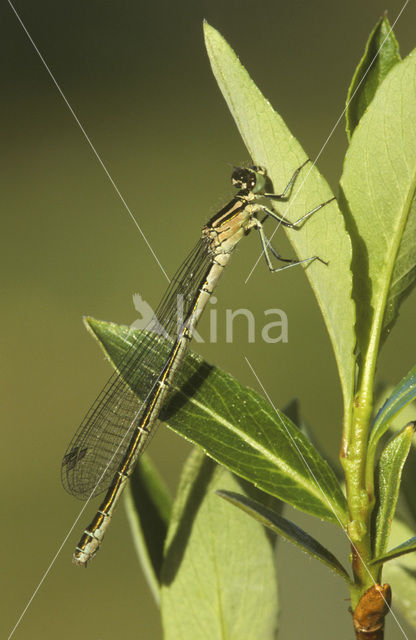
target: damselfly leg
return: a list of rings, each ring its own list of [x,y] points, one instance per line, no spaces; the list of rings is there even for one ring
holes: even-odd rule
[[[270,218],[290,229],[299,230],[310,217],[335,199],[331,198],[315,207],[293,222],[288,220],[266,206],[257,202],[253,208],[256,212],[264,214],[261,220],[253,219],[253,225],[259,233],[262,248],[268,268],[272,272],[276,272],[284,270],[300,264],[309,264],[316,260],[326,265],[329,264],[318,256],[313,256],[301,259],[283,258],[272,245],[270,240],[266,236],[263,225],[266,220]],[[284,202],[288,200],[291,194],[292,188],[301,170],[310,160],[308,159],[296,169],[282,193],[270,193],[263,191],[255,195],[255,198],[264,197],[270,199]],[[279,267],[273,267],[270,253],[279,261],[287,263]]]
[[[262,221],[263,222],[269,217],[270,217],[286,227],[294,229],[300,229],[308,218],[335,199],[334,197],[318,205],[314,208],[306,213],[295,221],[291,222],[274,211],[263,205],[259,205],[260,209],[265,215]],[[282,193],[278,194],[272,193],[264,193],[263,196],[271,200],[285,201],[289,198],[288,194],[302,169],[310,160],[308,159],[297,168]]]
[[[272,273],[284,270],[300,264],[309,264],[316,260],[326,265],[329,264],[318,256],[314,256],[298,260],[298,259],[283,258],[276,250],[271,243],[269,239],[265,235],[262,223],[259,221],[256,227],[259,233],[261,243],[267,266]],[[273,267],[269,251],[271,252],[276,259],[288,264],[277,267]]]

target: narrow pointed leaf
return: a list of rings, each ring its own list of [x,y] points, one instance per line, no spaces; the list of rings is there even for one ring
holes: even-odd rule
[[[173,386],[173,392],[166,402],[159,417],[173,430],[202,447],[211,457],[264,491],[291,504],[301,510],[342,526],[347,520],[345,498],[333,471],[307,439],[283,413],[274,410],[261,395],[242,385],[230,375],[208,364],[195,354],[188,353],[181,365]],[[90,319],[86,319],[87,326],[100,343],[113,365],[117,368],[135,339],[143,339],[145,332],[135,331],[126,327]],[[164,354],[162,342],[160,361],[153,364],[161,369],[171,348],[169,343]]]
[[[277,626],[278,604],[277,579],[274,558],[274,542],[263,527],[219,498],[215,493],[217,489],[241,490],[240,484],[234,476],[205,457],[201,450],[194,450],[185,466],[173,510],[166,543],[162,577],[161,606],[165,640],[242,640],[274,640]]]
[[[316,255],[329,262],[328,268],[316,261],[307,268],[306,272],[322,312],[332,343],[338,367],[346,406],[352,395],[354,361],[353,352],[355,343],[354,326],[355,314],[353,302],[351,298],[352,278],[350,270],[351,254],[351,245],[342,216],[336,202],[332,202],[309,219],[300,231],[288,230],[288,237],[299,257],[304,258]],[[305,161],[307,155],[278,114],[256,86],[232,49],[214,28],[204,23],[205,41],[213,72],[241,135],[254,162],[266,168],[273,183],[275,192],[281,192],[287,184],[295,169]],[[332,194],[328,185],[315,166],[309,164],[301,172],[287,207],[278,206],[279,212],[294,221],[313,208],[331,198]]]
[[[370,436],[369,445],[369,452],[373,452],[382,436],[387,430],[392,420],[399,412],[416,398],[416,365],[410,371],[400,382],[397,386],[391,393],[378,412],[374,420]]]
[[[374,96],[377,89],[392,67],[401,60],[399,52],[399,46],[386,16],[382,16],[371,33],[367,42],[364,54],[359,63],[355,72],[348,92],[346,112],[346,128],[349,139],[354,130]]]
[[[163,559],[163,551],[169,520],[171,508],[171,500],[166,488],[159,474],[147,455],[143,454],[132,475],[125,491],[125,506],[135,548],[150,588],[157,603],[159,603],[159,582]]]
[[[410,625],[416,630],[416,553],[409,553],[409,554],[398,556],[390,560],[383,565],[383,581],[385,580],[391,584],[393,593],[394,606],[398,608]],[[393,544],[399,546],[400,541],[405,540],[415,533],[406,524],[395,519],[393,523],[391,537]]]
[[[349,578],[348,574],[342,565],[334,555],[311,536],[292,522],[281,516],[263,505],[248,497],[224,490],[221,490],[216,492],[222,497],[242,510],[279,535],[292,542],[308,554],[319,560],[342,577],[349,583]]]
[[[324,453],[320,443],[317,440],[310,425],[304,420],[301,413],[298,399],[295,398],[284,406],[282,411],[299,429],[308,440],[312,444],[322,457],[324,457]],[[344,478],[342,471],[339,464],[339,461],[333,459],[329,462],[337,477],[342,482]]]
[[[410,423],[399,433],[394,436],[382,451],[379,462],[377,474],[377,501],[378,503],[374,547],[374,555],[378,557],[382,556],[385,552],[388,545],[391,526],[395,512],[400,486],[401,478],[403,467],[409,452],[414,432],[415,423]]]
[[[345,212],[354,248],[352,265],[355,275],[355,288],[354,295],[357,302],[357,335],[361,352],[365,354],[369,348],[374,359],[380,338],[384,339],[396,320],[402,300],[409,294],[415,283],[416,273],[416,206],[415,202],[416,166],[416,52],[412,52],[407,58],[393,67],[379,88],[354,133],[346,157],[341,184],[343,192]]]
[[[408,519],[412,518],[414,523],[416,520],[416,497],[415,493],[416,479],[416,440],[415,437],[412,441],[412,445],[406,464],[406,470],[403,475],[401,489],[401,494],[404,498],[403,507],[406,510]],[[416,418],[416,409],[413,407],[413,418]]]
[[[388,561],[413,552],[416,551],[416,535],[403,543],[383,554],[377,557],[370,562],[371,565],[383,564]]]

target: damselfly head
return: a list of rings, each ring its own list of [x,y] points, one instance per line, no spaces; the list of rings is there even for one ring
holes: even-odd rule
[[[266,177],[266,172],[261,166],[253,166],[249,168],[236,167],[234,170],[231,178],[233,186],[237,188],[238,190],[259,192],[264,188]]]

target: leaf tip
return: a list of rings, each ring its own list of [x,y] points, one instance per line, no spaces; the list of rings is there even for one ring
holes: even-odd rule
[[[95,333],[95,328],[98,324],[99,326],[100,321],[91,316],[86,315],[82,317],[82,320],[87,330],[87,331]]]
[[[416,420],[412,420],[414,421],[410,421],[406,426],[405,429],[411,429],[412,433],[412,436],[416,431]]]
[[[210,34],[214,33],[216,31],[206,19],[204,17],[203,22],[203,30],[205,38],[206,39],[208,38]]]

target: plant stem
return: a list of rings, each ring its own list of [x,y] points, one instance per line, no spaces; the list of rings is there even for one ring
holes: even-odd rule
[[[363,360],[363,366],[359,389],[354,399],[351,421],[351,428],[346,430],[341,453],[341,461],[345,473],[350,519],[348,531],[352,549],[352,568],[355,582],[351,588],[351,602],[353,611],[363,593],[379,578],[377,569],[367,567],[372,556],[371,533],[371,516],[374,505],[373,473],[369,484],[366,464],[367,454],[368,436],[373,407],[373,386],[379,342],[380,331],[373,331],[369,340],[366,356]],[[380,323],[374,322],[373,327],[378,327]]]

